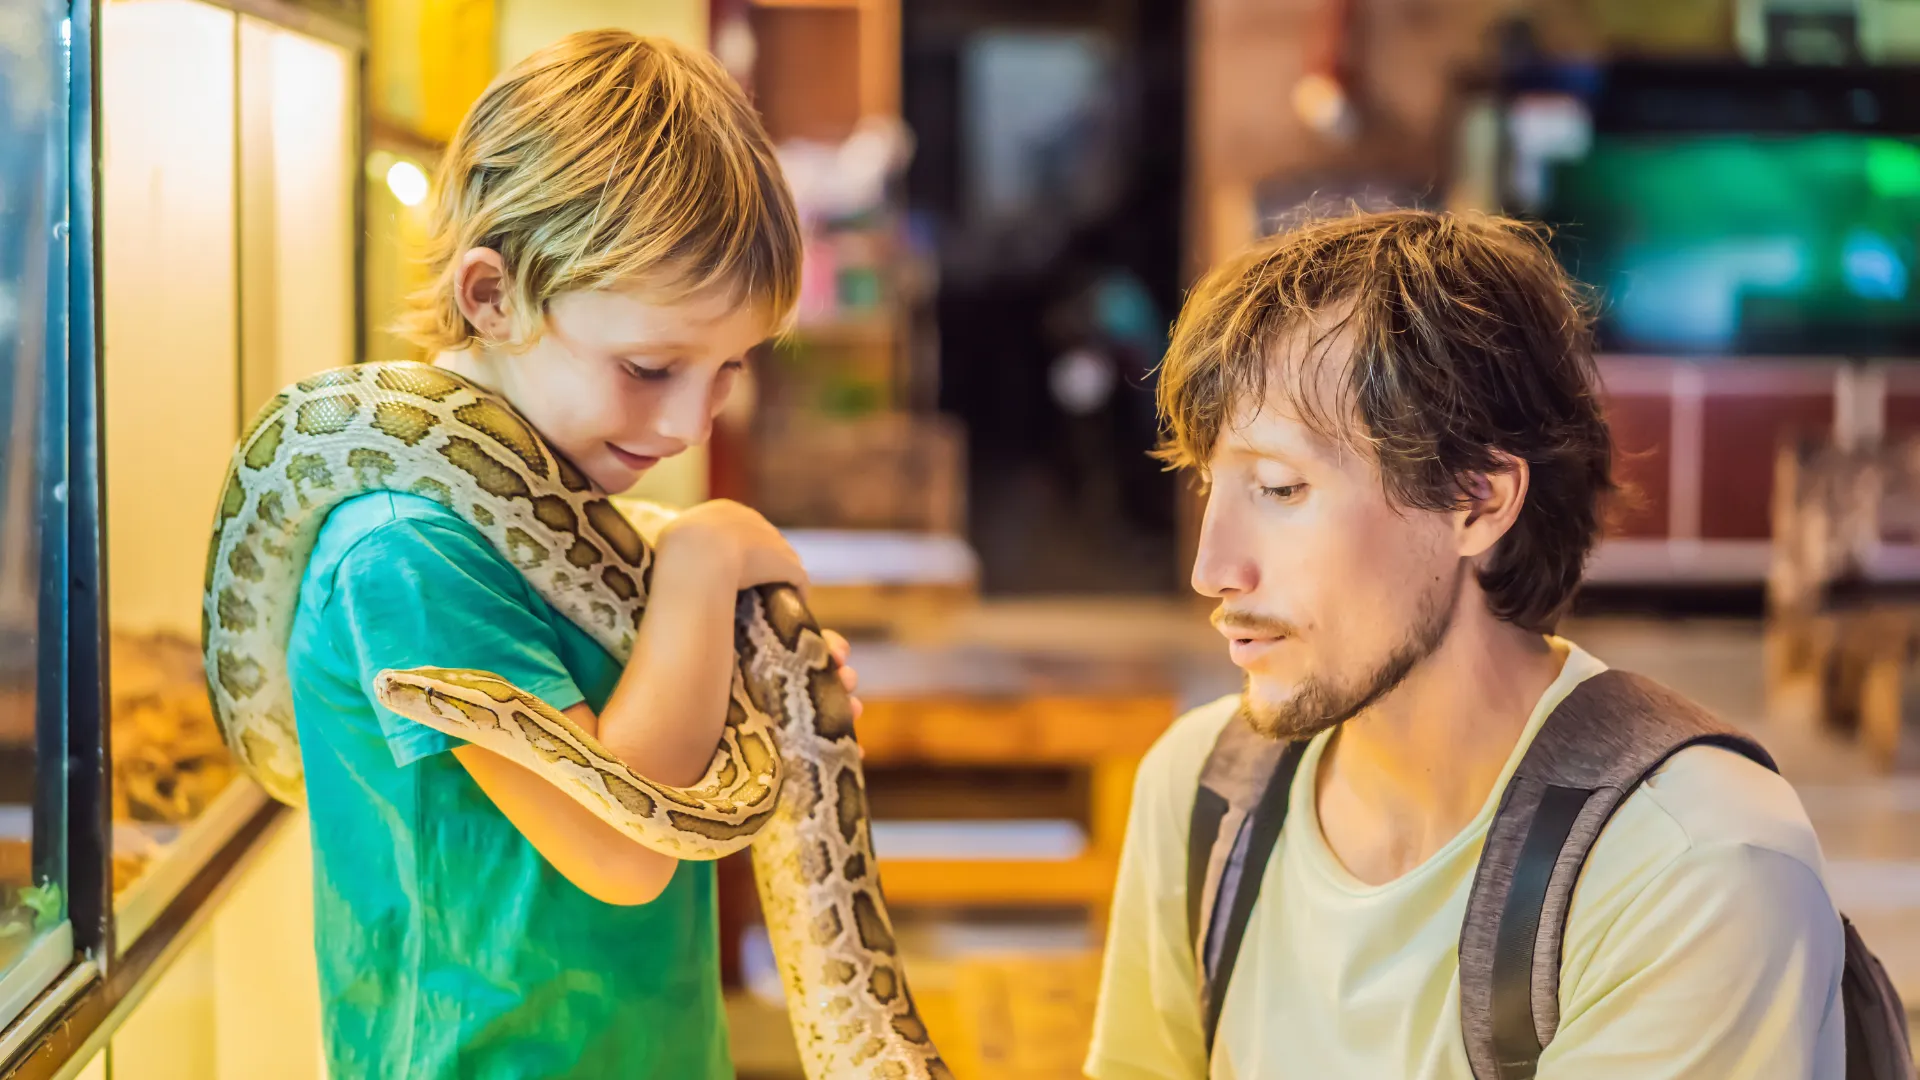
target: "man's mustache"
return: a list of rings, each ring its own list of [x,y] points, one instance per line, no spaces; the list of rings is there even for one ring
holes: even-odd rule
[[[1296,632],[1289,623],[1251,611],[1229,609],[1223,606],[1212,612],[1211,621],[1215,627],[1223,632],[1232,631],[1243,637],[1280,637],[1291,636]]]

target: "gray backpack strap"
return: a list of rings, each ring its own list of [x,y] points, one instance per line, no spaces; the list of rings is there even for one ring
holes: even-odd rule
[[[1913,1080],[1916,1074],[1909,1033],[1909,1022],[1904,1003],[1880,961],[1867,947],[1851,921],[1842,915],[1845,961],[1841,993],[1845,1019],[1846,1077],[1850,1080]]]
[[[1681,696],[1642,676],[1609,670],[1581,682],[1548,717],[1508,784],[1488,833],[1467,906],[1459,948],[1461,1024],[1466,1050],[1477,1080],[1529,1080],[1557,1029],[1561,953],[1569,905],[1581,868],[1610,817],[1643,780],[1681,749],[1702,744],[1723,746],[1776,771],[1774,762],[1760,745]]]
[[[1222,1004],[1266,863],[1284,822],[1291,783],[1306,744],[1282,742],[1259,733],[1238,715],[1222,729],[1203,768],[1190,821],[1186,894],[1189,938],[1194,948],[1207,1048],[1210,1054]]]

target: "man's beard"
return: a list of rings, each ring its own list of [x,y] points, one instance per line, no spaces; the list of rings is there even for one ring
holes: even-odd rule
[[[1286,701],[1272,705],[1256,704],[1249,674],[1238,714],[1258,732],[1272,738],[1289,741],[1305,740],[1351,719],[1395,690],[1421,662],[1433,654],[1444,640],[1452,624],[1459,593],[1460,576],[1457,572],[1448,588],[1434,590],[1423,597],[1413,625],[1408,635],[1368,677],[1346,686],[1333,686],[1319,676],[1309,674]]]

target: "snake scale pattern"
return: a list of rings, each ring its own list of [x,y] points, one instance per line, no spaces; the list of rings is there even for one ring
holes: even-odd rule
[[[725,734],[702,780],[685,789],[652,783],[629,769],[560,712],[490,673],[427,667],[380,672],[372,690],[394,712],[508,757],[536,771],[625,835],[659,852],[699,861],[749,849],[800,1055],[810,1080],[951,1080],[907,989],[872,850],[867,799],[848,698],[818,627],[792,588],[743,591],[736,610],[736,664]],[[235,448],[209,546],[201,629],[210,692],[223,735],[244,769],[278,800],[299,806],[305,785],[285,656],[306,562],[327,514],[346,500],[380,490],[433,497],[487,538],[547,600],[623,663],[629,657],[646,605],[654,552],[643,531],[501,399],[442,368],[416,363],[377,363],[323,372],[287,388],[264,408]]]

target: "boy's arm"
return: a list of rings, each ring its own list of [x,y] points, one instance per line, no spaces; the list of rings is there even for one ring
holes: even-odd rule
[[[632,841],[586,809],[552,783],[507,758],[475,745],[461,744],[452,753],[484,793],[552,867],[583,892],[607,904],[641,905],[659,897],[671,880],[678,860]],[[589,731],[594,717],[585,705],[578,705],[563,712]]]
[[[723,547],[678,538],[699,535],[669,533],[656,550],[651,592],[634,651],[613,694],[599,715],[583,704],[562,711],[638,774],[675,787],[698,782],[716,751],[726,715],[735,657],[734,612],[742,570]],[[481,788],[552,865],[589,894],[608,903],[635,904],[655,899],[670,881],[677,860],[632,842],[539,776],[490,751],[468,744],[454,752]],[[837,635],[826,635],[844,685],[852,692],[855,673],[845,665],[847,643]]]
[[[636,773],[667,785],[686,786],[700,780],[718,745],[727,713],[735,659],[735,611],[742,573],[736,559],[723,545],[699,543],[699,535],[668,531],[657,546],[646,611],[631,656],[613,693],[588,730]]]
[[[637,774],[667,785],[686,786],[700,779],[720,740],[734,659],[733,620],[737,571],[720,560],[703,557],[699,548],[670,547],[658,551],[647,610],[630,660],[613,695],[599,715],[583,703],[562,710]],[[491,751],[468,743],[454,753],[486,795],[549,862],[584,892],[610,904],[640,904],[656,898],[671,880],[677,860],[631,841],[539,775]]]
[[[680,786],[698,780],[719,741],[734,655],[732,633],[735,566],[704,567],[699,559],[663,549],[653,575],[654,592],[633,659],[602,717],[591,711],[559,660],[553,628],[533,610],[524,579],[480,538],[455,524],[410,521],[380,530],[359,542],[341,564],[349,584],[336,595],[366,686],[380,669],[430,665],[487,669],[548,700],[643,775]],[[629,840],[540,776],[506,759],[375,707],[400,765],[449,748],[487,796],[556,870],[589,895],[614,904],[640,904],[657,897],[671,879],[676,860]],[[829,636],[836,655],[844,656],[845,642]],[[842,682],[851,686],[852,672],[842,668]]]

